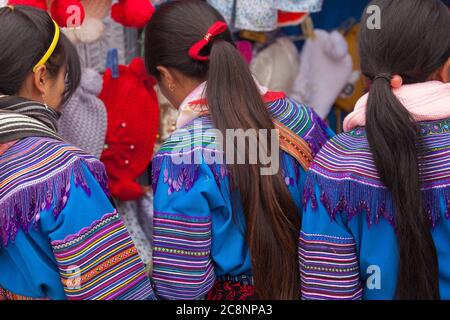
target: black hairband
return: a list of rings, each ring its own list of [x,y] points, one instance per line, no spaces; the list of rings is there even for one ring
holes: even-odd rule
[[[373,82],[374,81],[378,79],[384,79],[389,82],[392,80],[392,76],[387,74],[381,74],[376,76],[373,78]]]

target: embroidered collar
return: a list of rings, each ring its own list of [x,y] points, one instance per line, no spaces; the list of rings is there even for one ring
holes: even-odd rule
[[[205,81],[193,90],[184,100],[181,104],[179,109],[180,113],[176,125],[178,129],[182,127],[194,119],[204,114],[208,113],[208,109],[206,96],[206,92],[207,82]],[[285,94],[280,92],[270,92],[267,87],[261,86],[255,78],[254,79],[259,89],[262,96],[263,96],[266,103],[276,101],[274,100],[285,98]]]

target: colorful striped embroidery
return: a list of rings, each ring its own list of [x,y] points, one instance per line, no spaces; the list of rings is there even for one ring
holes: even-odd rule
[[[95,222],[88,228],[83,229],[80,233],[68,237],[62,241],[53,241],[52,245],[54,253],[62,277],[62,281],[68,299],[77,300],[126,300],[155,299],[149,279],[145,272],[145,268],[131,239],[118,213],[104,215],[101,220]]]
[[[289,98],[278,100],[268,105],[268,109],[274,119],[275,119],[291,130],[295,134],[304,139],[308,144],[314,157],[328,140],[326,133],[327,127],[323,120],[308,107],[302,104],[300,104]]]
[[[207,163],[214,175],[215,180],[219,184],[222,179],[229,173],[224,163],[223,153],[217,143],[217,140],[212,121],[208,115],[204,115],[195,119],[180,129],[174,132],[170,138],[161,146],[160,150],[155,156],[152,162],[152,183],[154,192],[157,188],[158,180],[161,174],[163,174],[163,182],[169,186],[168,191],[169,195],[183,189],[187,191],[191,189],[194,184],[198,179],[200,167],[200,163]]]
[[[211,118],[206,114],[195,119],[174,133],[163,145],[152,161],[152,177],[153,191],[157,189],[159,179],[161,174],[163,175],[163,182],[169,186],[168,194],[182,190],[190,190],[199,177],[200,163],[207,163],[218,185],[228,175],[229,171],[224,163],[224,153],[219,145],[214,130],[214,125]],[[285,128],[283,137],[289,140],[281,141],[282,149],[295,157],[304,168],[308,168],[313,158],[328,139],[324,131],[327,125],[309,108],[290,99],[283,98],[268,104],[267,107],[274,120],[275,124],[279,124]]]
[[[154,217],[154,232],[153,279],[158,296],[168,299],[194,299],[201,298],[206,295],[213,285],[215,278],[213,264],[210,258],[211,242],[211,222],[210,218],[191,218],[187,216],[179,214],[171,214],[155,212]]]
[[[15,294],[7,290],[0,287],[0,301],[11,300],[49,300],[47,299],[33,298],[25,296]]]
[[[274,124],[279,131],[280,141],[280,149],[286,152],[296,159],[306,172],[308,170],[313,160],[312,152],[308,144],[299,136],[295,134],[289,129],[277,120],[274,120]]]
[[[301,232],[300,237],[300,244],[298,253],[301,276],[301,290],[303,299],[322,299],[326,300],[337,299],[360,299],[362,296],[362,290],[359,278],[359,267],[356,252],[356,246],[353,238],[340,238],[321,235],[312,235]]]
[[[365,214],[365,218],[368,225],[377,224],[382,217],[395,227],[394,210],[392,196],[379,177],[369,146],[364,128],[357,128],[350,132],[338,135],[327,143],[316,157],[306,180],[303,201],[304,206],[310,203],[314,210],[317,206],[317,201],[320,200],[327,210],[331,218],[341,212],[347,214],[349,221],[358,214]],[[450,220],[450,139],[449,120],[433,122],[426,122],[420,123],[421,142],[417,145],[420,156],[420,174],[422,182],[422,192],[425,206],[431,226],[434,228],[444,216]],[[320,199],[316,199],[314,191],[315,185],[320,187]],[[445,203],[448,211],[441,213],[441,202]]]
[[[64,144],[58,141],[46,138],[33,138],[24,139],[16,143],[0,156],[0,246],[6,246],[11,239],[13,241],[19,229],[28,232],[29,228],[38,224],[40,211],[53,209],[53,213],[56,218],[66,205],[70,192],[70,183],[73,176],[75,180],[75,185],[83,188],[86,193],[91,193],[84,178],[82,166],[84,164],[107,193],[107,179],[103,164],[93,157],[70,145]]]

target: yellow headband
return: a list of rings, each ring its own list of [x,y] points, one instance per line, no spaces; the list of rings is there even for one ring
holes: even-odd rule
[[[45,54],[38,63],[34,66],[33,71],[34,72],[41,66],[45,65],[45,64],[51,56],[53,53],[58,43],[60,35],[60,30],[58,25],[53,19],[53,22],[55,26],[55,32],[54,37],[51,44],[49,48]]]

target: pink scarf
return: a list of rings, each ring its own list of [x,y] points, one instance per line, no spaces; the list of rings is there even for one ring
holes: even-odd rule
[[[398,89],[393,90],[394,94],[411,114],[416,121],[429,121],[450,118],[450,83],[445,83],[438,81],[428,81],[428,82],[406,85],[404,85]],[[344,123],[344,131],[349,131],[357,127],[366,125],[366,113],[367,103],[369,92],[359,99],[353,112],[346,117]]]

